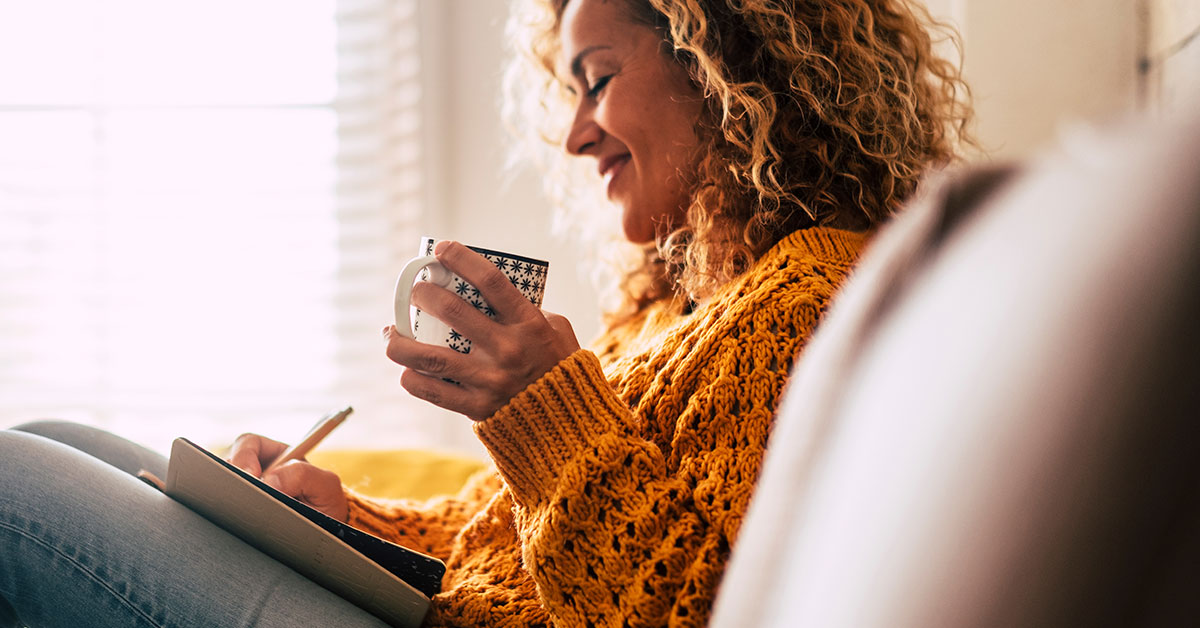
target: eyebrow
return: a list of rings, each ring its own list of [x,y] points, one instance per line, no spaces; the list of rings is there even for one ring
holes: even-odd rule
[[[585,48],[574,57],[570,65],[570,70],[572,75],[578,77],[583,74],[582,67],[582,62],[585,57],[595,51],[605,49],[611,48],[611,46],[603,45],[594,45]]]

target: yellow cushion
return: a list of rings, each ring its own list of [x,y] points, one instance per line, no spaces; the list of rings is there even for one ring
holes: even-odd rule
[[[456,454],[424,450],[326,450],[318,449],[305,456],[310,463],[337,473],[345,485],[364,495],[386,498],[426,499],[433,496],[456,493],[471,475],[487,466],[485,462],[478,459]]]

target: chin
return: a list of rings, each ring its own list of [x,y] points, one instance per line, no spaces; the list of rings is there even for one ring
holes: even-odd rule
[[[623,227],[625,238],[630,242],[636,244],[647,244],[653,242],[655,238],[655,231],[652,227],[648,229],[641,225],[633,225],[625,224]]]
[[[622,225],[623,233],[627,241],[636,244],[645,244],[650,242],[654,239],[655,231],[653,224],[642,224],[646,221],[638,220],[628,207],[622,204]]]
[[[644,203],[639,207],[631,207],[627,204],[621,202],[622,216],[622,226],[626,240],[636,244],[647,244],[655,242],[659,233],[668,233],[684,222],[684,212],[681,208],[674,211],[653,211],[661,204],[648,204]]]

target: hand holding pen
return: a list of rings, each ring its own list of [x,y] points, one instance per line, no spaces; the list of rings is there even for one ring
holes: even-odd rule
[[[340,479],[335,473],[317,467],[303,460],[304,456],[344,420],[351,410],[347,408],[322,418],[299,443],[290,448],[283,443],[255,434],[243,434],[234,442],[228,458],[230,463],[263,480],[266,484],[344,523],[348,518],[348,506]]]
[[[324,417],[315,424],[301,441],[286,450],[274,459],[263,472],[264,476],[280,467],[284,464],[293,460],[301,460],[338,426],[342,423],[353,409],[348,407],[342,410],[332,413]]]

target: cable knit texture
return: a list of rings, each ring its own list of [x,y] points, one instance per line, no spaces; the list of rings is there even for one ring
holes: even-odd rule
[[[861,234],[816,227],[794,233],[774,247],[755,266],[689,315],[670,302],[659,303],[601,337],[594,349],[573,354],[474,429],[493,457],[496,469],[476,476],[458,495],[425,502],[383,501],[349,493],[352,525],[446,560],[447,574],[426,621],[427,625],[698,626],[706,624],[715,593],[758,475],[774,413],[791,366],[865,242]]]

